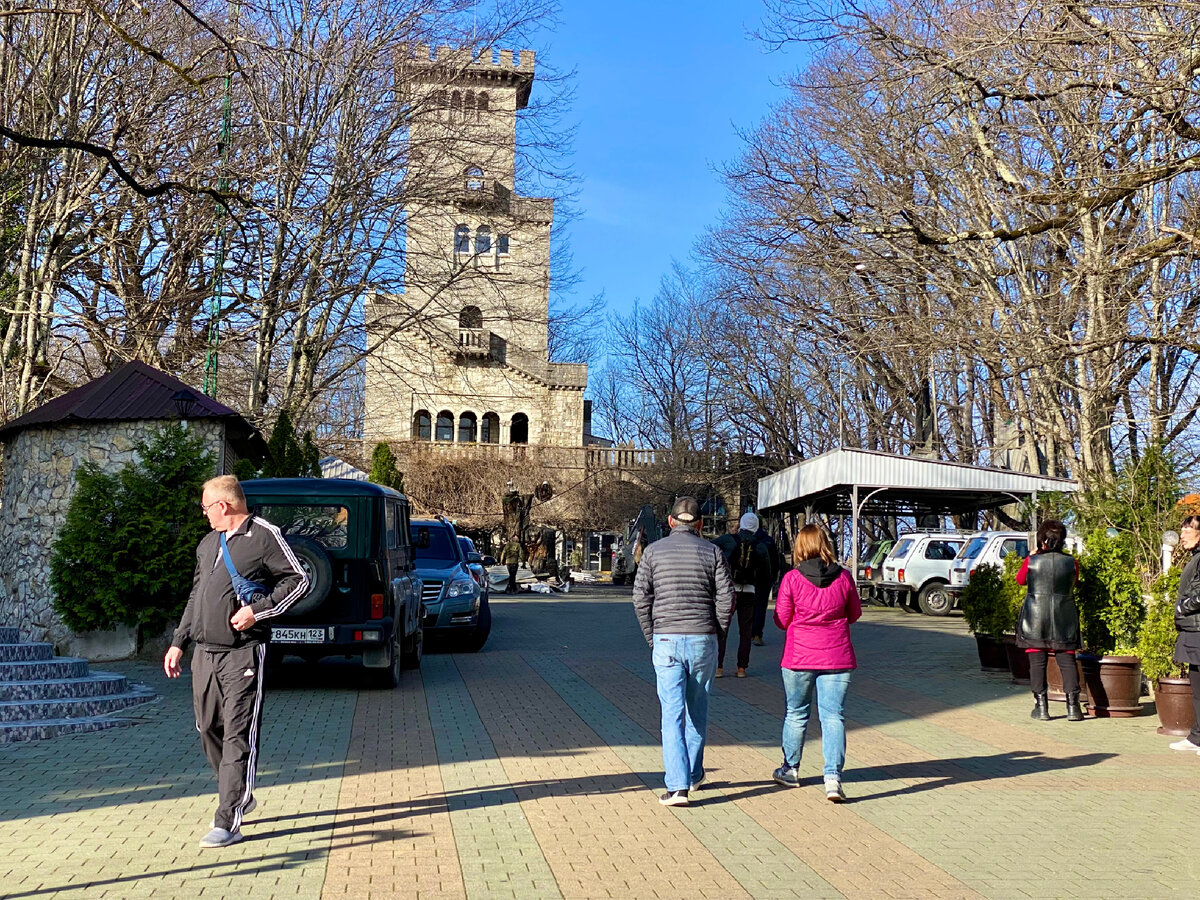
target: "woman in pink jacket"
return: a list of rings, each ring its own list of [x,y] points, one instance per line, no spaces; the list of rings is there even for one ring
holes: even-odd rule
[[[781,665],[787,706],[782,735],[783,765],[774,772],[774,780],[782,785],[799,786],[798,771],[814,688],[821,725],[824,762],[824,784],[827,798],[834,803],[845,801],[841,780],[845,757],[844,700],[856,662],[848,626],[862,616],[856,583],[849,572],[837,564],[832,545],[821,528],[811,523],[802,528],[795,539],[793,560],[796,567],[784,576],[776,599],[774,621],[786,634]]]

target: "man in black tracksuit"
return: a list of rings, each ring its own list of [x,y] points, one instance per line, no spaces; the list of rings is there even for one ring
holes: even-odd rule
[[[210,832],[200,841],[200,848],[222,847],[241,841],[241,817],[255,806],[253,791],[262,713],[265,650],[270,634],[264,621],[283,612],[307,591],[308,580],[276,526],[249,514],[242,490],[235,476],[221,476],[205,483],[200,504],[213,529],[199,544],[193,588],[163,665],[168,678],[180,676],[182,655],[190,641],[197,644],[192,663],[194,712],[203,750],[218,779],[219,803]],[[239,577],[255,583],[240,601],[221,551],[222,533],[226,539],[230,560]]]

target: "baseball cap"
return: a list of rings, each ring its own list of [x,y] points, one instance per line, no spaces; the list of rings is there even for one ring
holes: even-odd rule
[[[688,496],[677,498],[670,512],[670,517],[681,523],[689,524],[698,520],[701,515],[701,510],[698,502],[695,498]]]

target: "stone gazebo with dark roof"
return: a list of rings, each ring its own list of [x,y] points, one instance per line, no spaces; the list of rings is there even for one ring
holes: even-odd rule
[[[85,462],[93,462],[103,471],[112,474],[136,458],[134,447],[166,423],[185,419],[218,461],[218,473],[229,473],[240,458],[261,459],[266,447],[261,436],[243,416],[170,375],[139,362],[132,362],[49,402],[0,427],[0,442],[4,442],[3,487],[0,496],[0,623],[19,627],[23,639],[50,641],[63,648],[73,636],[53,610],[49,576],[50,550],[64,519],[75,485],[75,470]]]

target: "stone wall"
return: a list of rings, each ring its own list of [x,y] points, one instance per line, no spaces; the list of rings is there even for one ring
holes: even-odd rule
[[[48,568],[51,550],[75,487],[74,473],[84,462],[93,461],[103,472],[114,473],[136,458],[135,443],[148,439],[163,421],[144,421],[106,422],[30,428],[20,432],[4,446],[3,485],[0,495],[0,623],[19,627],[23,640],[51,641],[64,653],[73,635],[53,610]],[[225,425],[219,421],[193,420],[187,425],[201,434],[220,465],[229,456],[222,452]]]

